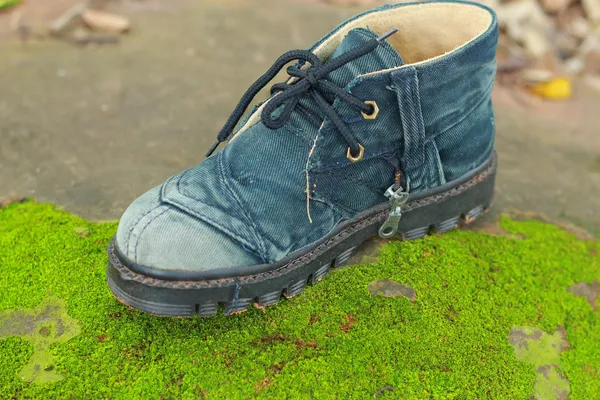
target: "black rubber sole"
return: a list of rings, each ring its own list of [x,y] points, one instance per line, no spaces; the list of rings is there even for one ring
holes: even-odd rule
[[[382,205],[367,211],[341,226],[338,230],[313,247],[294,257],[271,265],[261,266],[262,271],[243,276],[191,280],[174,280],[152,277],[135,271],[133,266],[127,266],[118,255],[113,239],[108,250],[109,258],[107,273],[108,286],[118,300],[124,304],[152,314],[164,316],[189,317],[196,315],[206,317],[216,315],[220,308],[226,315],[242,312],[253,304],[261,308],[277,304],[282,297],[290,298],[301,293],[308,284],[314,284],[322,279],[331,269],[344,265],[364,241],[377,234],[389,211],[389,205]],[[398,240],[410,240],[422,238],[433,232],[442,233],[474,220],[490,207],[493,198],[496,163],[495,153],[487,163],[461,182],[452,182],[439,189],[409,200],[403,208],[404,212],[398,230]]]

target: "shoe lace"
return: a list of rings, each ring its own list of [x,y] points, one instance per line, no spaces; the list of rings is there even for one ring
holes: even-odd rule
[[[250,86],[239,102],[223,127],[217,136],[217,140],[206,155],[210,156],[222,142],[227,141],[248,107],[252,104],[255,96],[291,61],[299,61],[296,65],[288,66],[287,73],[294,79],[290,79],[285,83],[277,83],[271,87],[271,95],[275,95],[265,104],[261,114],[261,121],[268,129],[278,129],[284,126],[295,110],[300,112],[318,126],[321,122],[321,116],[315,116],[313,111],[300,104],[300,100],[307,95],[312,97],[324,114],[332,123],[348,144],[350,153],[357,155],[360,151],[360,145],[342,119],[332,107],[333,99],[337,98],[354,108],[366,114],[370,114],[374,111],[373,106],[353,96],[343,88],[336,85],[326,79],[329,74],[350,62],[355,60],[371,52],[386,39],[397,32],[398,28],[394,28],[388,32],[378,37],[370,40],[353,49],[323,63],[319,57],[307,50],[292,50],[279,57],[266,73]],[[283,105],[281,113],[277,116],[273,116],[274,112]],[[305,68],[300,66],[306,63],[310,65]]]

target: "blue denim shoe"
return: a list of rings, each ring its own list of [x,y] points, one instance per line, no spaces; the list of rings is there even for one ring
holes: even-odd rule
[[[179,316],[214,315],[220,306],[226,314],[244,311],[252,302],[261,307],[277,303],[281,296],[290,297],[301,293],[307,284],[317,282],[332,268],[344,264],[359,245],[371,236],[409,240],[426,236],[432,229],[441,233],[480,215],[492,202],[496,164],[493,146],[495,133],[491,96],[496,70],[497,19],[492,10],[472,2],[427,2],[386,6],[359,15],[337,27],[308,50],[293,50],[280,57],[269,71],[250,87],[221,131],[209,157],[199,165],[174,176],[137,199],[124,214],[109,250],[108,285],[121,302],[153,314]],[[269,99],[255,106],[249,116],[239,121],[259,90],[289,63],[287,82],[275,84]],[[221,151],[213,153],[218,144],[227,140],[229,144]]]

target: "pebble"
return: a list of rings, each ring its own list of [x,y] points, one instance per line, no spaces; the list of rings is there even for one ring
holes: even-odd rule
[[[572,1],[573,0],[541,0],[540,2],[545,11],[549,13],[558,13],[566,9]]]
[[[524,69],[521,73],[521,78],[527,82],[532,83],[546,82],[552,79],[554,75],[552,71],[541,69],[530,68],[528,69]]]
[[[541,31],[537,28],[532,26],[527,26],[524,30],[522,41],[525,48],[533,57],[537,58],[550,51],[551,45],[549,41]]]
[[[86,9],[81,15],[84,22],[93,30],[98,31],[115,34],[122,33],[129,30],[131,26],[130,20],[126,17],[119,15],[97,10]]]
[[[575,75],[580,73],[584,68],[585,63],[583,59],[579,57],[575,57],[568,59],[565,63],[565,68],[567,73],[571,75]]]
[[[577,17],[569,23],[567,27],[566,26],[566,31],[573,36],[579,39],[583,39],[587,37],[590,31],[590,24],[585,18],[581,17]]]
[[[596,23],[600,23],[600,1],[598,0],[581,0],[584,9],[586,13],[587,18],[592,21]]]

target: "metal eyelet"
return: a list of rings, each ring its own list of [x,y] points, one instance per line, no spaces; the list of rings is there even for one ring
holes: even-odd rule
[[[359,150],[359,151],[357,155],[352,155],[351,149],[352,148],[348,147],[347,152],[347,158],[350,162],[355,163],[362,160],[364,156],[364,148],[360,143],[358,144]]]
[[[377,117],[379,112],[379,108],[376,102],[372,101],[368,100],[370,101],[364,101],[365,104],[370,105],[372,106],[373,110],[372,112],[368,114],[364,112],[360,112],[365,120],[373,120]]]

